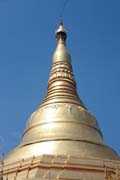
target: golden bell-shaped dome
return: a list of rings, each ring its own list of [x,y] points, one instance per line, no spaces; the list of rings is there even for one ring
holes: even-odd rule
[[[66,47],[66,43],[65,43],[67,35],[61,22],[57,31],[56,32],[57,43],[57,47],[53,55],[53,61],[49,80],[48,85],[48,89],[46,97],[36,111],[32,113],[29,119],[21,141],[20,145],[15,149],[7,156],[5,160],[8,164],[24,158],[30,157],[34,155],[36,156],[42,154],[64,155],[68,154],[73,155],[78,155],[82,157],[92,157],[110,159],[118,159],[118,155],[109,147],[105,145],[103,139],[102,134],[98,126],[97,122],[95,118],[87,109],[79,97],[77,93],[76,87],[76,83],[74,77],[71,64],[71,58]]]

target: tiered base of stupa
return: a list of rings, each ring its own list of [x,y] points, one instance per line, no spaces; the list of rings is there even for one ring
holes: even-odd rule
[[[4,167],[3,179],[6,180],[40,180],[44,179],[53,180],[57,179],[66,180],[114,180],[118,180],[120,177],[120,171],[117,169],[120,169],[120,161],[111,160],[94,158],[85,158],[87,157],[82,158],[78,156],[62,155],[49,155],[44,155],[38,156],[36,157],[34,156],[30,158],[24,159],[21,160],[12,164],[6,165]]]

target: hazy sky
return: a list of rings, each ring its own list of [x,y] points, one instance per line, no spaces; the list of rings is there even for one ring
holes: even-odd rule
[[[0,120],[0,154],[3,152],[7,153],[15,146],[19,143],[27,121],[30,115],[38,106],[44,97],[46,92],[48,79],[52,61],[52,55],[56,46],[56,41],[54,35],[54,33],[58,26],[64,0],[0,0]],[[68,33],[67,46],[72,57],[73,70],[77,84],[78,93],[86,106],[96,117],[104,136],[105,142],[111,146],[120,154],[120,120],[119,116],[120,110],[120,0],[69,0],[64,13],[63,19],[64,25]]]

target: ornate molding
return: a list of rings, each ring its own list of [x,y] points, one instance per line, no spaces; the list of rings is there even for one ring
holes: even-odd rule
[[[105,167],[105,180],[120,180],[120,169],[118,169],[112,170],[107,167]]]

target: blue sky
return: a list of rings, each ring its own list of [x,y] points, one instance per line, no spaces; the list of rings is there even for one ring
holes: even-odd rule
[[[14,0],[0,0],[0,117],[1,121],[0,130],[0,153],[4,152],[7,153],[18,144],[25,127],[25,125],[30,115],[38,106],[44,97],[46,92],[50,69],[52,61],[52,55],[56,46],[56,41],[54,35],[54,33],[58,26],[64,0],[22,0],[18,1]],[[120,154],[120,142],[119,138],[120,134],[120,121],[119,117],[120,107],[120,0],[69,0],[63,15],[63,23],[68,33],[67,46],[72,57],[72,64],[75,77],[77,84],[78,93],[86,106],[96,117],[100,127],[103,133],[105,142],[111,146]]]

